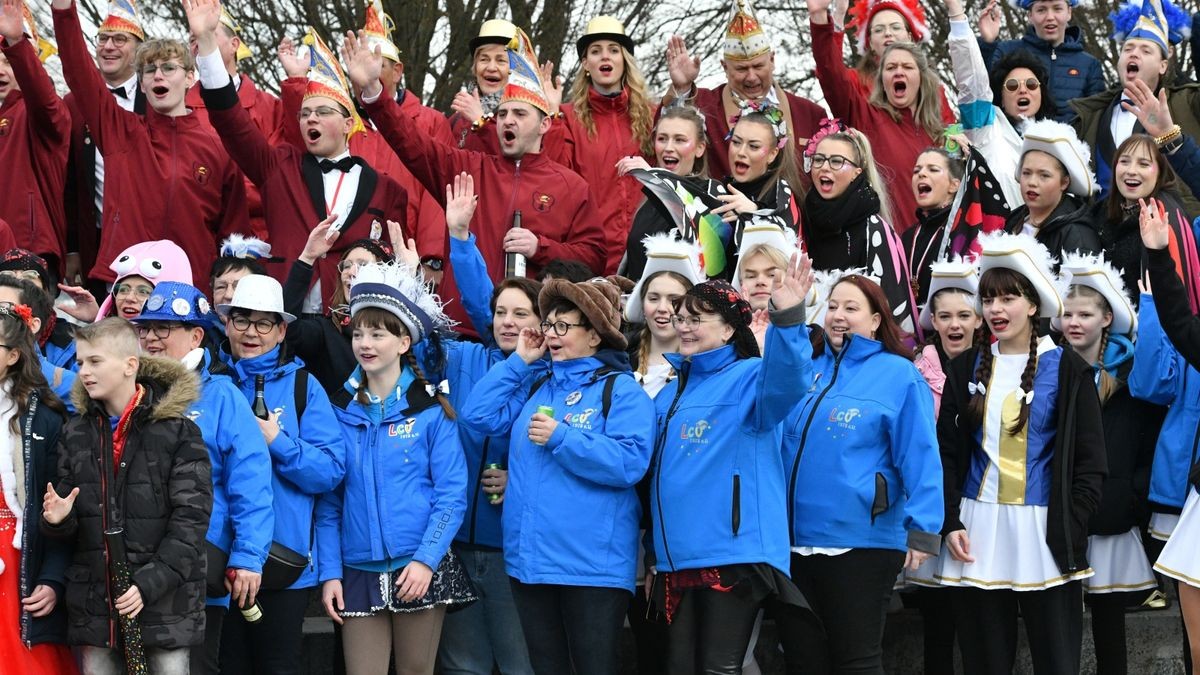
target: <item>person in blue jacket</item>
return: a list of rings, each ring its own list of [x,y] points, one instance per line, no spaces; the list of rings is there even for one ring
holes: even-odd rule
[[[445,616],[438,656],[439,667],[444,675],[491,675],[494,663],[503,675],[529,675],[533,672],[507,574],[504,569],[501,519],[507,478],[508,432],[488,436],[461,424],[457,429],[471,480],[467,495],[466,515],[451,547],[464,563],[479,595],[479,601]],[[455,409],[462,410],[476,382],[514,351],[522,328],[536,329],[541,319],[536,301],[542,284],[529,278],[511,277],[494,286],[468,226],[476,206],[472,176],[462,173],[447,192],[446,217],[450,238],[450,265],[464,309],[483,342],[457,341],[444,343],[444,376],[449,388],[449,398]],[[527,375],[532,380],[544,375],[547,359],[536,362]],[[437,357],[423,354],[428,343],[423,341],[413,348],[426,363]]]
[[[932,396],[928,385],[913,363],[880,285],[867,277],[850,273],[831,286],[822,328],[805,357],[814,373],[783,425],[782,452],[787,483],[786,504],[790,538],[792,579],[808,599],[825,628],[824,633],[786,629],[785,651],[791,665],[818,664],[832,672],[882,672],[883,620],[894,583],[902,567],[915,571],[922,561],[939,553],[943,510],[942,473],[937,446]]]
[[[54,298],[59,291],[45,259],[26,249],[16,248],[5,252],[0,258],[0,275],[16,277],[30,282],[48,297],[52,307]],[[75,367],[74,325],[67,321],[59,320],[51,308],[49,315],[51,320],[42,320],[42,326],[35,335],[36,341],[44,359],[56,366],[71,370]]]
[[[13,305],[19,304],[30,306],[33,316],[35,335],[40,333],[46,322],[54,317],[53,306],[48,296],[40,291],[36,285],[28,280],[7,275],[0,275],[0,302]],[[39,350],[38,356],[41,370],[49,385],[51,391],[63,401],[69,413],[74,414],[74,407],[71,401],[71,392],[76,379],[76,372],[69,367],[61,367],[56,365]],[[72,360],[75,349],[72,345]]]
[[[1075,114],[1067,104],[1071,99],[1087,97],[1103,92],[1106,88],[1102,63],[1085,51],[1080,27],[1070,25],[1073,8],[1079,4],[1079,0],[1016,0],[1012,3],[1028,12],[1029,24],[1024,35],[1019,39],[998,41],[1002,18],[996,0],[992,0],[979,18],[979,46],[985,63],[992,69],[1009,54],[1022,49],[1030,51],[1042,61],[1050,75],[1051,85],[1058,121],[1068,122]]]
[[[556,279],[545,283],[539,297],[542,330],[523,329],[514,353],[489,371],[469,396],[460,422],[487,436],[509,432],[509,477],[503,513],[504,557],[535,674],[613,675],[618,671],[619,640],[625,612],[634,588],[640,506],[635,487],[648,468],[654,433],[654,406],[631,374],[620,324],[620,289],[603,279],[577,283]],[[549,351],[552,362],[550,373],[530,383],[530,369]]]
[[[221,673],[297,673],[302,656],[302,625],[311,590],[318,582],[318,562],[313,520],[316,497],[337,488],[345,475],[345,451],[343,439],[327,395],[299,361],[286,353],[283,343],[288,323],[296,318],[283,310],[282,286],[273,277],[250,274],[240,279],[231,303],[215,306],[226,319],[228,341],[220,356],[229,365],[234,383],[252,405],[256,395],[256,376],[264,377],[264,399],[270,419],[256,421],[272,458],[272,506],[276,515],[272,541],[309,559],[293,583],[284,588],[261,588],[257,599],[264,617],[251,624],[238,612],[226,617],[220,645]]]
[[[652,603],[668,619],[667,672],[739,673],[760,607],[768,598],[788,605],[803,606],[803,599],[789,579],[784,469],[779,452],[781,423],[794,403],[794,392],[807,388],[813,370],[805,352],[811,349],[804,324],[804,301],[814,280],[808,257],[793,255],[786,270],[781,270],[773,281],[763,357],[752,329],[752,307],[729,283],[719,279],[697,284],[674,302],[673,322],[679,334],[679,352],[666,355],[678,375],[655,398],[657,425],[656,449],[650,479],[652,557]]]
[[[204,346],[206,332],[217,321],[205,296],[195,287],[178,282],[161,282],[155,289],[134,321],[143,353],[177,360],[198,373],[200,380],[200,395],[186,414],[201,430],[212,463],[213,507],[206,538],[208,545],[208,594],[206,606],[204,645],[191,649],[191,673],[219,673],[219,649],[222,624],[232,600],[238,607],[249,608],[255,603],[274,528],[271,485],[271,458],[248,402],[231,380],[228,367]],[[233,570],[233,580],[226,579],[226,570]]]
[[[360,268],[350,291],[352,347],[359,365],[332,401],[347,449],[347,477],[338,489],[321,497],[318,509],[319,566],[325,612],[341,625],[346,672],[351,675],[385,672],[393,657],[397,673],[432,673],[446,607],[474,602],[475,594],[465,568],[449,546],[465,515],[468,475],[449,398],[428,381],[411,348],[450,326],[437,299],[411,266],[370,264]]]

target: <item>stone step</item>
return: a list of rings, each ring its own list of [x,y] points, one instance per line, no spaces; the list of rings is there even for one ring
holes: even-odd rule
[[[1128,672],[1143,675],[1185,675],[1182,657],[1182,637],[1180,615],[1175,603],[1170,608],[1163,610],[1134,612],[1127,614]],[[889,615],[884,642],[886,672],[892,675],[917,674],[922,672],[921,617],[915,610],[903,610]],[[327,618],[310,616],[305,621],[303,673],[307,675],[328,675],[333,673],[333,623]],[[755,654],[764,675],[783,675],[784,666],[774,625],[769,621],[764,624]],[[1095,673],[1095,661],[1089,615],[1085,612],[1082,673]],[[636,674],[632,636],[627,630],[623,638],[622,675]],[[1021,644],[1014,674],[1032,675],[1023,627],[1019,632]]]

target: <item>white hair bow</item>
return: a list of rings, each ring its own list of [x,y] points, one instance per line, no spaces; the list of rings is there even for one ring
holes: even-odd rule
[[[967,386],[969,392],[972,396],[977,394],[980,395],[986,395],[986,389],[985,385],[981,382],[978,383],[974,382],[969,382]]]
[[[431,383],[425,385],[427,393],[430,397],[434,397],[439,393],[448,396],[450,392],[448,380],[444,379],[435,385]]]

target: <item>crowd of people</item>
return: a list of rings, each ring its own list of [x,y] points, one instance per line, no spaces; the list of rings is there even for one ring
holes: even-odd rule
[[[1118,82],[1109,82],[1071,18],[1077,0],[1010,0],[1030,18],[1024,37],[1004,41],[995,0],[971,21],[962,0],[945,0],[950,25],[930,26],[919,0],[806,0],[815,72],[827,109],[778,85],[773,41],[747,0],[734,0],[721,51],[722,84],[697,87],[701,63],[680,35],[665,41],[668,92],[652,94],[626,27],[612,16],[592,17],[576,45],[579,63],[567,89],[521,28],[497,17],[468,42],[474,74],[447,111],[432,110],[404,87],[404,61],[379,0],[370,0],[361,30],[280,42],[281,96],[268,94],[237,68],[251,52],[232,13],[217,0],[183,0],[190,42],[150,37],[134,0],[113,0],[90,46],[74,0],[51,0],[55,44],[41,35],[25,0],[0,3],[0,311],[0,664],[18,674],[298,674],[303,667],[303,619],[314,596],[336,627],[337,673],[612,675],[619,671],[623,626],[633,628],[639,673],[750,673],[763,617],[775,622],[788,673],[883,673],[883,632],[896,589],[923,615],[925,673],[1011,673],[1021,617],[1036,674],[1080,673],[1086,604],[1099,674],[1128,673],[1125,611],[1162,605],[1172,584],[1182,613],[1184,663],[1200,662],[1200,145],[1200,83],[1171,81],[1173,57],[1200,21],[1168,0],[1130,0],[1111,16]],[[954,82],[941,83],[924,45],[946,30]],[[60,98],[43,63],[57,53],[70,94]]]

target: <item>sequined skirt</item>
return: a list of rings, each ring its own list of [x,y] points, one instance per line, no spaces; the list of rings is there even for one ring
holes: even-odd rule
[[[372,616],[384,611],[395,612],[415,612],[446,604],[452,609],[464,607],[480,598],[463,564],[452,550],[442,560],[433,575],[427,593],[421,598],[407,602],[401,601],[396,584],[404,569],[382,573],[365,571],[344,567],[342,583],[343,589],[344,611],[339,612],[340,616],[347,617]]]

